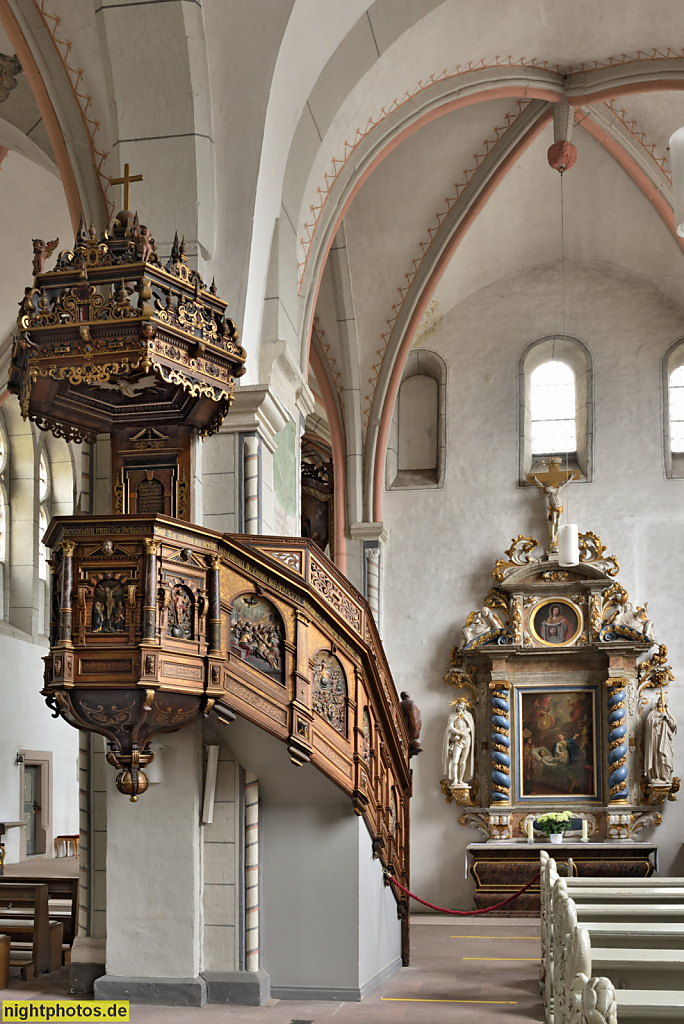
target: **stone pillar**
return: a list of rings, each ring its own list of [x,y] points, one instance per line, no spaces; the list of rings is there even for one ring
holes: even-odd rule
[[[254,535],[259,534],[260,530],[259,499],[259,439],[255,434],[244,437],[244,468],[243,472],[244,488],[244,533]]]
[[[245,774],[245,970],[257,972],[260,966],[259,943],[259,793],[257,776],[247,770]]]
[[[104,738],[96,734],[81,731],[79,735],[79,826],[80,832],[79,855],[79,902],[78,933],[73,945],[69,976],[71,993],[92,995],[94,981],[105,973],[106,912],[107,775],[113,770],[106,764]]]
[[[144,798],[133,804],[115,789],[115,773],[109,769],[107,780],[107,911],[106,974],[95,981],[94,994],[96,999],[125,999],[139,1003],[201,1005],[206,1001],[206,983],[200,972],[201,922],[200,824],[201,796],[201,727],[195,726],[164,736],[164,784],[150,787]]]
[[[366,591],[366,597],[370,606],[379,629],[380,629],[379,586],[380,562],[381,549],[377,547],[364,546]]]
[[[379,632],[382,637],[382,571],[383,549],[389,538],[388,531],[382,522],[353,523],[350,529],[352,541],[361,541],[362,580],[356,583],[353,571],[348,572],[349,577],[362,591],[371,608]],[[348,560],[348,570],[353,570],[353,565]]]

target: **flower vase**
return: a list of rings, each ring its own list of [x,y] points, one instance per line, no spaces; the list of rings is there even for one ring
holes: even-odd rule
[[[551,833],[549,836],[550,842],[554,844],[561,844],[563,840],[563,833],[562,832],[558,833]]]

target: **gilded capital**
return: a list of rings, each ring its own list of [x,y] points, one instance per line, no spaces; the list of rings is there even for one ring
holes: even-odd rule
[[[64,556],[69,558],[73,557],[74,554],[77,547],[77,542],[70,540],[63,540],[60,545],[62,549]]]

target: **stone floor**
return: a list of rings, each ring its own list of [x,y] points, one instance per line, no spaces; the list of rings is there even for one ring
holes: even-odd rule
[[[79,864],[78,857],[53,857],[35,856],[18,863],[4,865],[4,874],[8,876],[49,877],[63,876],[68,877],[76,877],[79,873]]]
[[[539,956],[539,921],[532,919],[449,919],[415,915],[412,922],[412,965],[397,972],[360,1003],[273,1001],[262,1007],[231,1007],[210,1005],[200,1008],[131,1006],[130,1017],[132,1024],[229,1024],[242,1021],[258,1024],[377,1024],[397,1021],[406,1024],[515,1024],[544,1021],[538,986]],[[12,977],[9,989],[0,991],[0,998],[68,998],[68,969],[63,970],[26,984]]]

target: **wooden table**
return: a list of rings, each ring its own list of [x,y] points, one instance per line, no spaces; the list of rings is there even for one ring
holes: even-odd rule
[[[572,873],[574,877],[615,877],[628,878],[649,877],[657,867],[657,846],[648,843],[600,842],[565,842],[559,845],[537,841],[533,843],[522,841],[478,843],[470,844],[466,847],[467,868],[476,884],[475,902],[477,909],[493,906],[521,888],[539,871],[539,854],[542,849],[546,850],[559,866],[559,873],[563,874],[563,866],[567,870],[568,861],[572,859]],[[538,916],[540,911],[539,882],[516,900],[495,913],[502,916]]]

